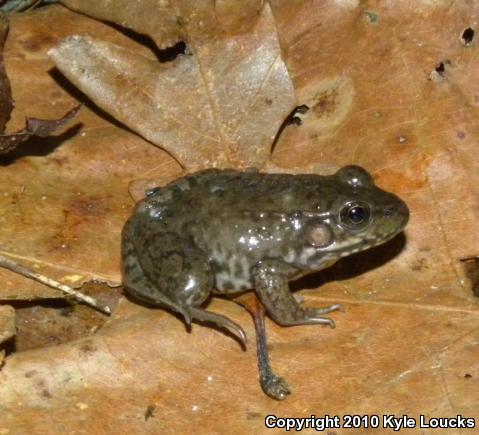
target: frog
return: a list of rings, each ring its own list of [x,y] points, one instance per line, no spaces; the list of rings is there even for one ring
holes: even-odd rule
[[[178,313],[190,328],[192,322],[207,323],[228,331],[246,345],[246,335],[242,327],[227,317],[203,308],[211,296],[218,295],[230,298],[248,291],[253,291],[272,320],[282,326],[310,325],[314,324],[335,327],[334,321],[326,315],[341,308],[339,304],[323,307],[304,307],[290,290],[289,283],[308,274],[314,273],[331,266],[341,259],[387,242],[403,230],[409,220],[409,211],[405,202],[397,196],[378,187],[367,169],[350,164],[329,175],[273,173],[264,173],[256,170],[206,169],[180,178],[164,186],[151,189],[137,205],[124,227],[122,235],[122,268],[124,288],[134,299]],[[282,399],[290,390],[282,378],[270,373],[262,377],[262,389],[272,397]],[[260,336],[258,355],[265,366],[265,345]]]

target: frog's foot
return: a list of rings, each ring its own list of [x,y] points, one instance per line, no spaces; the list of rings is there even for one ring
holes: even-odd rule
[[[304,313],[305,317],[303,321],[299,320],[298,324],[322,324],[329,325],[333,329],[335,328],[335,324],[333,320],[322,316],[324,314],[339,310],[341,309],[341,305],[337,304],[328,307],[318,308],[301,308]]]
[[[285,275],[278,272],[283,266],[274,260],[265,260],[258,264],[254,271],[255,286],[256,292],[271,317],[279,324],[283,326],[322,324],[328,325],[332,328],[336,327],[332,319],[322,317],[322,315],[339,309],[340,305],[334,305],[323,308],[303,308],[294,297],[289,289],[288,281]]]
[[[267,377],[261,377],[260,382],[262,388],[265,393],[270,397],[277,400],[284,400],[288,394],[291,394],[291,391],[285,380],[281,377],[271,372]]]
[[[325,308],[302,308],[296,312],[296,316],[292,316],[288,319],[281,319],[279,323],[285,326],[304,325],[321,324],[330,326],[333,330],[335,327],[335,323],[332,319],[325,317],[321,317],[324,312]]]
[[[242,327],[236,323],[232,321],[226,317],[212,312],[197,308],[190,307],[188,308],[191,318],[200,322],[208,322],[213,324],[220,328],[226,329],[236,337],[237,337],[244,348],[246,348],[246,343],[247,339],[246,334]]]

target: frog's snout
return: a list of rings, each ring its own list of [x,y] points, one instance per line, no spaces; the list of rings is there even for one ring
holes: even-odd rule
[[[407,224],[408,223],[410,214],[409,209],[407,205],[404,201],[400,200],[400,204],[398,212],[399,216],[400,215],[402,219],[401,225],[403,229]]]
[[[409,209],[405,202],[399,198],[396,197],[395,203],[384,207],[383,212],[383,218],[386,222],[390,220],[390,225],[397,227],[397,232],[400,232],[407,224],[409,220]]]

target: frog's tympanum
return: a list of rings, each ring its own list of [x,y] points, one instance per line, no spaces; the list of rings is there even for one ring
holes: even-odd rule
[[[233,332],[244,342],[245,336],[243,329],[228,318],[201,308],[211,293],[229,295],[253,289],[273,320],[280,325],[324,324],[334,326],[333,321],[323,315],[338,309],[338,305],[321,308],[303,308],[290,292],[288,282],[330,266],[342,258],[385,242],[401,232],[408,220],[409,213],[406,204],[396,196],[376,187],[369,173],[357,166],[346,166],[331,176],[271,174],[230,170],[206,170],[179,179],[166,186],[149,191],[146,198],[139,203],[124,229],[122,245],[124,285],[129,293],[139,299],[180,313],[188,325],[192,321],[209,322]],[[260,379],[267,394],[280,399],[290,391],[283,380],[275,375],[267,379]]]

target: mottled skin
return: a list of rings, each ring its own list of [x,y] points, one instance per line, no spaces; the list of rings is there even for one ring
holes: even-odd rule
[[[166,186],[152,190],[139,204],[124,228],[122,250],[125,289],[138,299],[179,312],[188,324],[193,320],[210,322],[230,330],[245,339],[242,328],[227,318],[200,308],[211,292],[227,295],[254,289],[270,316],[280,325],[321,324],[335,325],[323,314],[339,309],[337,305],[324,308],[302,308],[290,292],[288,282],[331,265],[341,258],[383,243],[398,234],[407,223],[409,212],[404,202],[396,196],[375,186],[370,175],[361,167],[347,166],[332,176],[268,174],[230,170],[207,170],[181,178]]]

